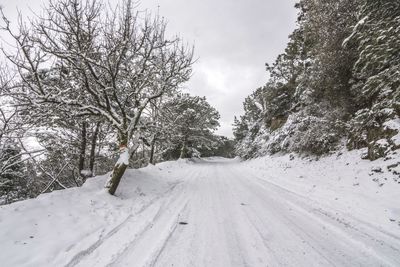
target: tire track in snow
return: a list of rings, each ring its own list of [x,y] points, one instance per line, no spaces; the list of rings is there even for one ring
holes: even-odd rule
[[[319,217],[322,215],[330,220],[330,224],[334,225],[341,224],[347,229],[351,230],[380,245],[385,245],[400,255],[400,237],[385,231],[369,223],[354,217],[349,214],[343,215],[340,211],[327,207],[321,207],[322,203],[317,203],[313,200],[286,189],[280,186],[255,176],[254,177],[260,182],[273,187],[279,191],[285,192],[292,197],[290,204],[298,209],[302,209],[306,213]],[[396,247],[391,244],[398,244],[399,247]],[[301,207],[298,203],[302,203],[303,207]],[[353,225],[361,225],[361,228]],[[379,235],[381,239],[375,237]],[[373,235],[368,233],[372,231]],[[339,229],[344,229],[339,227]],[[303,208],[307,207],[307,209]]]
[[[203,163],[198,166],[198,174],[196,179],[192,179],[192,197],[189,202],[188,220],[191,224],[183,230],[175,233],[174,237],[167,247],[156,266],[264,266],[270,266],[271,262],[276,262],[264,252],[262,242],[258,240],[258,233],[249,227],[247,220],[241,209],[240,203],[236,197],[231,193],[232,189],[229,185],[229,176],[230,172],[225,169],[231,166],[209,163]]]
[[[400,255],[397,248],[394,248],[391,244],[392,242],[377,241],[374,237],[369,234],[358,229],[350,224],[344,224],[335,217],[326,217],[326,215],[317,213],[317,209],[315,207],[316,203],[308,198],[304,197],[270,182],[260,178],[255,175],[249,175],[248,171],[246,173],[245,179],[254,184],[259,185],[266,190],[265,195],[269,194],[275,190],[276,196],[280,200],[279,203],[283,204],[285,203],[293,208],[297,212],[301,212],[297,218],[300,218],[306,216],[310,217],[312,221],[329,229],[330,233],[335,233],[354,245],[355,248],[361,248],[365,255],[371,255],[380,262],[385,264],[385,266],[396,266],[399,262],[399,257],[392,258],[389,262],[387,256],[391,254],[385,251],[378,253],[377,248],[384,244],[395,250],[396,255]],[[299,226],[298,222],[296,222],[291,218],[282,213],[281,215],[286,217],[289,223],[287,225],[295,228],[293,232],[298,233],[303,232],[310,240],[314,240],[316,244],[320,241]],[[379,246],[374,246],[365,240],[366,237],[371,241],[377,242]],[[325,221],[320,215],[325,215]],[[353,259],[349,256],[349,260]],[[344,266],[347,262],[343,262]],[[249,183],[245,183],[244,184],[249,185]]]
[[[99,239],[95,242],[85,249],[74,255],[70,261],[64,267],[71,267],[75,266],[81,262],[84,258],[88,256],[92,253],[105,242],[109,239],[119,231],[134,217],[139,215],[152,205],[158,200],[175,190],[175,189],[182,181],[170,185],[172,186],[159,196],[155,197],[142,206],[139,210],[132,214],[128,215],[125,219],[110,230],[104,235],[100,235]]]
[[[315,206],[322,206],[321,202],[317,202],[313,199],[312,199],[281,186],[271,181],[268,181],[254,174],[254,169],[248,169],[251,174],[251,177],[254,178],[264,185],[263,186],[267,185],[269,187],[273,187],[279,191],[283,191],[290,195],[298,199],[297,200],[301,199],[305,205],[312,206],[311,203]],[[391,238],[395,241],[400,241],[400,236],[395,235],[377,227],[368,222],[352,216],[351,214],[345,214],[347,215],[342,215],[343,219],[345,217],[361,224],[365,227],[374,232],[379,233],[389,238]],[[319,212],[323,215],[330,217],[334,220],[340,219],[335,216],[331,214],[340,214],[341,212],[330,207],[324,207],[324,209],[320,208],[314,208],[315,211]],[[347,226],[351,226],[350,223],[346,223],[344,219],[341,221],[337,221]],[[330,210],[331,212],[326,211]],[[354,229],[357,230],[359,229]],[[397,250],[399,249],[394,249]]]
[[[252,208],[252,204],[247,203],[245,204],[246,208],[243,208],[242,211],[245,215],[249,224],[255,230],[262,241],[262,242],[264,246],[269,252],[277,265],[281,266],[285,265],[281,258],[277,256],[275,251],[274,250],[271,246],[270,241],[265,235],[265,226],[262,230],[261,228],[258,224],[264,225],[266,222],[262,220],[256,211]],[[239,185],[237,178],[232,182],[236,183],[236,187],[231,190],[232,195],[234,195],[237,199],[241,199],[245,192],[244,187],[245,186]],[[252,213],[248,212],[249,207],[252,211]],[[239,191],[240,189],[240,193],[239,195]]]
[[[327,266],[328,263],[331,266],[338,266],[333,260],[326,256],[327,252],[324,247],[314,245],[309,241],[312,241],[316,244],[320,243],[316,236],[311,235],[304,229],[298,226],[298,222],[294,221],[292,217],[288,216],[284,213],[285,209],[278,207],[273,207],[276,205],[269,205],[268,208],[272,208],[274,212],[273,220],[279,220],[280,223],[285,226],[286,229],[299,240],[302,240],[301,244],[301,248],[309,254],[310,250],[316,253],[315,255],[326,262],[318,262],[319,265]],[[257,230],[261,236],[263,236],[261,228],[264,222],[259,213],[258,209],[254,208],[253,205],[248,205],[251,212],[247,212],[248,216],[254,219],[248,219],[251,223]],[[242,182],[242,187],[248,187],[256,197],[265,202],[265,198],[270,195],[268,192],[256,193],[254,187],[250,187],[250,185]],[[287,262],[277,261],[279,262],[278,266],[287,265],[291,263]],[[276,256],[276,258],[290,258],[290,254],[285,257],[281,256]],[[281,198],[281,203],[285,203],[286,199]],[[302,266],[300,261],[294,265]],[[260,223],[258,224],[255,223],[256,219]],[[304,234],[308,239],[307,241],[304,237]],[[267,244],[268,240],[263,238]],[[298,234],[303,232],[303,235]],[[310,255],[306,256],[310,258]],[[274,203],[277,201],[275,199]],[[272,253],[276,254],[276,252]],[[293,258],[290,260],[294,260]]]
[[[237,172],[234,172],[232,168],[222,168],[220,167],[215,169],[217,170],[215,174],[218,177],[222,177],[221,182],[221,188],[224,188],[224,193],[226,196],[230,196],[230,204],[226,208],[231,210],[231,213],[235,213],[238,218],[246,227],[251,233],[252,239],[256,240],[258,236],[268,253],[263,256],[269,255],[267,262],[264,258],[259,258],[257,264],[261,264],[271,266],[272,262],[277,263],[282,266],[282,262],[276,256],[274,252],[266,241],[264,237],[261,233],[259,229],[254,226],[254,221],[250,220],[245,208],[246,204],[241,201],[239,207],[239,201],[241,198],[239,191],[243,192],[243,188],[240,186],[238,186],[238,179],[228,179],[237,176]],[[249,248],[243,247],[243,233],[242,233],[235,229],[233,224],[234,233],[236,241],[236,246],[241,255],[244,266],[253,266],[246,263],[249,259],[246,260],[245,257],[250,257],[243,253]],[[258,246],[253,243],[253,247],[255,248]]]
[[[96,266],[92,258],[106,250],[107,246],[116,245],[108,255],[109,259],[97,262],[108,262],[108,266],[172,266],[213,266],[217,263],[225,263],[230,266],[308,266],[317,264],[321,266],[352,266],[356,265],[371,266],[395,266],[399,261],[385,249],[390,248],[397,253],[398,237],[379,231],[368,225],[356,225],[357,219],[343,215],[346,220],[338,221],[331,209],[305,197],[259,177],[242,165],[229,163],[204,162],[187,165],[186,178],[142,207],[139,212],[131,215],[88,248],[75,255],[68,265]],[[178,223],[182,216],[189,221],[189,226],[179,228]],[[130,235],[124,237],[122,242],[116,243],[118,236],[125,234]],[[379,242],[383,243],[384,249],[376,249]],[[181,255],[182,259],[175,260],[171,255]],[[220,248],[219,252],[212,253],[212,248]],[[207,254],[207,259],[200,258]]]
[[[158,260],[161,255],[164,251],[167,246],[168,243],[176,231],[180,218],[181,213],[184,213],[187,208],[188,204],[186,201],[186,204],[178,215],[176,220],[172,226],[172,227],[170,230],[168,235],[163,242],[162,245],[159,250],[155,252],[153,258],[151,261],[148,265],[149,266],[154,266]]]
[[[261,196],[257,195],[253,187],[249,186],[249,184],[244,182],[238,174],[243,172],[239,170],[230,170],[233,176],[235,176],[239,179],[233,179],[232,183],[235,183],[235,187],[232,187],[232,193],[239,199],[244,195],[250,195],[257,198],[249,201],[249,202],[242,210],[246,217],[249,225],[256,231],[265,246],[272,255],[276,262],[271,266],[284,266],[294,264],[284,260],[293,260],[292,257],[284,257],[282,255],[277,255],[277,251],[282,249],[278,247],[273,248],[271,233],[269,234],[269,238],[265,236],[265,231],[271,228],[267,226],[271,225],[272,221],[277,221],[281,222],[281,212],[276,212],[276,209],[272,206],[273,216],[267,218],[268,221],[261,217],[262,212],[258,207],[256,210],[254,203],[257,199],[258,202],[264,202],[269,195],[265,191]],[[327,262],[322,263],[325,267],[328,262],[332,266],[336,265],[315,247],[306,241],[301,245],[306,245],[317,253],[318,256]],[[283,225],[287,226],[294,223],[292,220],[288,221],[285,217],[285,221]],[[291,232],[300,240],[303,238],[295,232]],[[265,209],[271,208],[271,205],[266,205]],[[241,194],[238,193],[239,189]],[[278,210],[282,212],[282,209]],[[300,263],[296,263],[298,266]]]
[[[124,245],[124,248],[116,254],[112,255],[114,259],[106,266],[152,266],[162,252],[171,237],[175,231],[180,217],[187,207],[187,197],[186,184],[182,182],[180,190],[176,190],[170,193],[171,197],[164,199],[156,215],[151,219],[151,223],[147,224],[145,228],[128,243]],[[190,173],[194,172],[192,169]]]

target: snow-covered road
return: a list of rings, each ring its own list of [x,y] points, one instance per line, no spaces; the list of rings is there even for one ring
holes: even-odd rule
[[[124,238],[117,237],[116,240],[127,239],[126,243],[118,244],[113,249],[107,244],[103,245],[104,251],[85,258],[79,266],[96,266],[105,262],[101,256],[115,249],[109,266],[222,266],[392,266],[400,266],[400,241],[398,237],[381,232],[365,223],[349,218],[345,221],[339,220],[337,214],[312,201],[271,183],[256,177],[252,172],[236,162],[221,160],[210,160],[190,165],[186,170],[185,177],[180,184],[174,185],[168,193],[159,198],[139,214],[135,215],[131,220],[144,222],[137,217],[143,216],[151,224],[137,228],[134,223],[129,228],[143,229],[130,235],[128,231],[122,230]]]
[[[339,211],[323,202],[299,194],[269,181],[265,174],[260,178],[257,171],[234,160],[218,159],[211,159],[185,165],[180,168],[167,168],[169,177],[180,177],[170,181],[164,189],[156,192],[124,218],[106,227],[98,227],[84,234],[80,242],[74,243],[47,260],[48,266],[182,266],[186,267],[193,266],[323,266],[400,266],[400,239],[399,232],[388,232],[377,226],[354,216]],[[125,205],[130,201],[138,203],[137,199],[127,199]],[[40,266],[47,265],[44,260]]]
[[[358,222],[353,223],[361,228],[351,226],[351,222],[341,222],[317,205],[291,192],[253,176],[250,171],[230,162],[210,162],[193,166],[194,171],[191,175],[191,179],[180,189],[187,195],[182,202],[184,204],[179,220],[189,223],[185,226],[178,225],[169,236],[155,261],[155,266],[365,266],[400,265],[400,239],[384,234]],[[122,261],[128,266],[135,259],[128,256],[128,262]]]

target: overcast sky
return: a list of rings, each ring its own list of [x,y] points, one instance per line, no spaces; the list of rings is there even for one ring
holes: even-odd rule
[[[294,8],[295,0],[141,0],[140,9],[147,9],[157,11],[169,21],[168,32],[173,34],[177,33],[189,43],[195,43],[195,56],[198,60],[194,67],[193,77],[185,86],[190,93],[194,95],[206,96],[208,100],[221,114],[221,127],[217,133],[227,136],[232,136],[233,116],[242,114],[242,103],[245,97],[257,88],[265,84],[267,77],[264,63],[273,61],[277,55],[283,51],[288,40],[288,36],[295,28],[296,12]],[[31,14],[30,8],[36,13],[48,0],[0,0],[0,4],[11,21],[16,21],[16,7],[21,10],[23,14]]]

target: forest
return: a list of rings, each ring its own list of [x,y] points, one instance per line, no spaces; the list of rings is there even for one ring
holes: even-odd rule
[[[167,160],[203,155],[232,156],[233,142],[212,132],[219,126],[219,112],[202,97],[189,95],[181,90],[181,85],[191,77],[194,49],[177,36],[167,37],[165,20],[159,16],[137,11],[134,1],[125,1],[115,11],[100,1],[63,0],[49,2],[42,15],[34,17],[29,26],[20,20],[11,22],[2,11],[1,30],[11,37],[15,44],[14,51],[3,45],[2,51],[8,62],[1,65],[0,94],[1,98],[0,121],[0,203],[5,204],[55,190],[81,186],[87,178],[113,171],[107,186],[110,193],[114,193],[127,166],[140,167]],[[12,28],[13,23],[18,23],[17,29]]]
[[[243,103],[244,114],[234,118],[233,129],[234,139],[216,135],[220,116],[217,110],[208,103],[205,97],[191,95],[181,89],[191,76],[195,49],[180,37],[166,35],[166,21],[160,16],[137,11],[135,2],[128,0],[114,10],[100,1],[62,0],[51,2],[27,24],[20,19],[12,21],[2,12],[0,27],[13,41],[12,50],[3,43],[2,51],[6,60],[0,67],[0,204],[6,204],[56,190],[80,186],[90,177],[113,171],[106,186],[113,195],[127,167],[137,168],[163,161],[181,158],[218,156],[248,159],[276,153],[292,153],[318,157],[330,154],[345,146],[348,150],[363,149],[362,159],[395,158],[400,141],[400,2],[393,0],[299,1],[296,5],[298,12],[296,28],[290,36],[286,49],[274,62],[266,64],[268,82],[248,96]]]
[[[363,159],[375,160],[382,157],[389,158],[396,157],[400,142],[400,2],[395,0],[364,0],[324,1],[302,0],[297,3],[298,15],[297,27],[291,35],[284,53],[280,54],[272,64],[265,64],[270,79],[264,86],[257,89],[244,100],[244,115],[234,119],[234,130],[237,155],[246,159],[280,152],[319,156],[334,152],[345,145],[349,150],[364,149]]]

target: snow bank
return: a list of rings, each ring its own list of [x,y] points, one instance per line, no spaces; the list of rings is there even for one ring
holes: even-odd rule
[[[180,171],[183,167],[183,163],[166,162],[155,166],[151,166],[138,170],[128,170],[124,176],[115,197],[109,195],[103,186],[109,175],[91,178],[80,188],[75,188],[63,190],[41,195],[37,198],[15,203],[0,207],[0,258],[1,266],[63,266],[71,262],[81,252],[79,248],[88,247],[97,242],[101,241],[104,236],[125,220],[142,209],[155,198],[163,194],[180,181],[183,177],[179,176]],[[169,169],[174,169],[173,174]]]
[[[267,156],[242,163],[255,171],[260,179],[264,179],[290,191],[314,201],[330,210],[344,211],[346,216],[350,216],[389,232],[400,232],[400,171],[397,171],[400,166],[400,158],[396,157],[388,160],[380,159],[373,161],[359,159],[361,150],[350,151],[342,151],[327,157],[323,157],[318,160],[310,158],[300,158],[293,154],[285,155]]]

